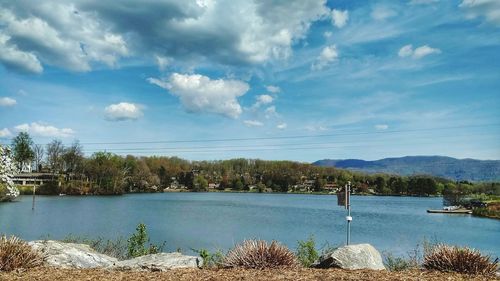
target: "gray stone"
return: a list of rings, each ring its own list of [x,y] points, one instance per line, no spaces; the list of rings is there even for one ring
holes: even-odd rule
[[[355,245],[350,245],[341,247],[328,254],[323,255],[313,266],[319,268],[338,268],[354,270],[357,269],[363,269],[384,270],[385,268],[380,254],[374,247],[369,244],[359,244]]]
[[[89,246],[84,244],[66,243],[49,240],[40,240],[29,242],[32,247],[41,251],[47,256],[47,265],[60,268],[90,268],[109,267],[118,261],[117,259],[103,254],[98,253]]]
[[[180,253],[175,252],[173,253],[166,253],[152,254],[138,257],[133,259],[121,261],[117,262],[112,268],[122,270],[138,270],[161,271],[180,268],[198,268],[202,266],[203,261],[201,257],[190,256],[184,255]]]

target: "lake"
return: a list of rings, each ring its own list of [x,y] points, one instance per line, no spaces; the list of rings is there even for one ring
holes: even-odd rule
[[[121,196],[91,196],[83,197],[61,196],[36,196],[36,210],[31,210],[31,196],[21,196],[17,202],[0,204],[0,233],[17,235],[26,240],[33,240],[42,238],[61,239],[70,234],[106,238],[129,237],[139,222],[146,223],[152,242],[159,243],[166,241],[167,250],[172,251],[179,248],[188,253],[191,248],[228,249],[236,243],[249,238],[258,238],[268,240],[277,240],[295,249],[297,240],[305,240],[313,233],[319,247],[327,242],[333,246],[345,243],[346,230],[345,209],[336,205],[336,196],[315,195],[237,193],[157,193],[153,194],[129,194]],[[401,255],[413,249],[425,239],[473,247],[490,254],[500,257],[500,220],[473,217],[469,215],[427,214],[426,209],[441,208],[442,198],[357,196],[352,196],[352,243],[370,243],[381,251],[389,251]]]

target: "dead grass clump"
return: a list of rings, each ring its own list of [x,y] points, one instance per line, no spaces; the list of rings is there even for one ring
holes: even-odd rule
[[[424,268],[432,270],[436,270],[446,272],[455,272],[465,274],[489,276],[495,274],[498,268],[498,257],[492,262],[490,256],[482,255],[479,251],[465,247],[460,247],[444,245],[438,245],[431,251],[425,255],[423,265]]]
[[[266,241],[260,240],[246,240],[227,253],[223,261],[223,267],[230,268],[262,269],[277,268],[295,268],[299,265],[297,259],[293,252],[286,247],[273,240],[270,245]]]
[[[11,271],[18,268],[30,268],[42,265],[45,260],[45,256],[33,248],[24,241],[14,236],[8,238],[3,235],[0,238],[0,271]]]

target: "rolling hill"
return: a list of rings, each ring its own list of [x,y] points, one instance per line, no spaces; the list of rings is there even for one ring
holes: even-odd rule
[[[335,167],[356,171],[360,171],[370,173],[385,173],[403,175],[418,175],[423,174],[441,177],[453,180],[484,181],[500,181],[500,160],[455,159],[457,158],[441,156],[408,156],[397,158],[388,158],[372,161],[368,161],[357,159],[334,160],[330,159],[319,160],[313,163],[313,165]]]

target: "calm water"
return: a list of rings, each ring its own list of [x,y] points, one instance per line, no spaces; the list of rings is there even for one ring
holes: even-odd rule
[[[31,210],[31,196],[21,196],[18,202],[0,204],[0,233],[15,234],[27,240],[32,240],[48,236],[53,239],[60,239],[70,234],[86,235],[92,237],[101,236],[106,238],[127,237],[134,231],[137,224],[143,222],[147,225],[152,241],[156,243],[166,241],[168,250],[182,249],[187,252],[190,248],[227,249],[246,238],[276,239],[295,249],[297,240],[303,240],[313,233],[319,245],[328,241],[331,245],[343,244],[345,240],[345,209],[336,206],[336,196],[264,194],[213,193],[163,193],[159,194],[136,194],[107,197],[55,197],[37,196],[35,212]],[[403,254],[412,249],[425,238],[460,245],[467,245],[500,257],[500,221],[463,215],[426,214],[426,208],[441,208],[441,198],[429,198],[354,196],[352,200],[352,243],[370,243],[380,250]]]

